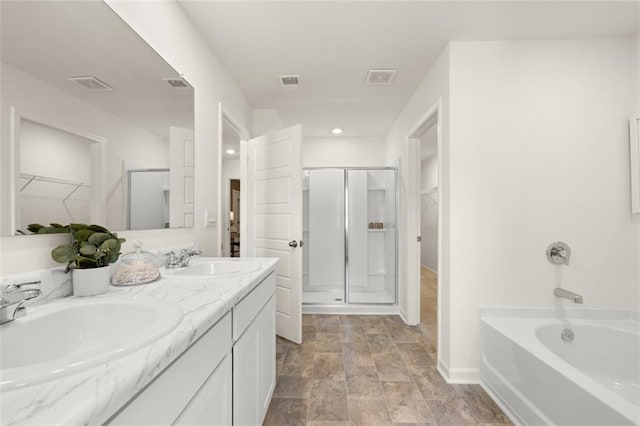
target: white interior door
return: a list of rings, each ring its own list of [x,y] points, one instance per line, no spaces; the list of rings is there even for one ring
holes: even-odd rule
[[[170,228],[193,227],[194,221],[194,153],[193,130],[176,127],[170,127],[170,192],[169,196],[170,202]]]
[[[298,125],[252,139],[247,143],[246,206],[242,208],[243,220],[246,224],[246,255],[258,257],[278,257],[279,261],[276,271],[276,335],[301,344],[302,334],[302,248],[302,184],[301,151],[302,127]]]

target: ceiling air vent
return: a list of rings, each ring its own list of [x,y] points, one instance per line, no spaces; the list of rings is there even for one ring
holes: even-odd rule
[[[79,77],[71,77],[67,80],[72,81],[82,86],[91,91],[97,92],[110,91],[114,91],[113,87],[93,76],[83,76]]]
[[[366,79],[366,85],[391,85],[396,74],[398,70],[394,69],[369,69]]]
[[[301,86],[301,81],[299,75],[280,75],[279,78],[283,91],[287,92],[291,92],[298,91]]]
[[[177,77],[163,78],[164,82],[165,81],[171,86],[176,89],[192,89],[192,86],[181,76]]]

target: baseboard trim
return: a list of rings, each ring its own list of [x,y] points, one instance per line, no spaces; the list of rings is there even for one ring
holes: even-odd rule
[[[409,324],[408,318],[407,311],[400,306],[399,307],[399,315],[406,324]]]
[[[480,384],[480,373],[478,368],[450,368],[444,361],[439,359],[437,370],[447,383],[452,384]]]

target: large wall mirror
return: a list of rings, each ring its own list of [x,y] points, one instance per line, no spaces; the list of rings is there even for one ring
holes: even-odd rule
[[[193,180],[193,88],[102,1],[77,2],[73,1],[0,1],[0,54],[2,141],[2,213],[0,221],[2,235],[29,234],[26,227],[32,223],[99,223],[113,230],[193,227]]]

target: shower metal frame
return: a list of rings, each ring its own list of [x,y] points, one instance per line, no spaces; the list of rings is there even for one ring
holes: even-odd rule
[[[303,305],[310,306],[330,306],[330,307],[351,305],[356,306],[394,306],[398,304],[398,265],[399,257],[398,248],[399,226],[399,196],[398,167],[304,167],[302,171],[325,170],[341,170],[343,174],[344,198],[344,246],[345,250],[344,255],[344,301],[340,303],[303,303]],[[394,272],[394,301],[390,303],[376,302],[367,303],[365,302],[349,302],[349,276],[348,272],[349,262],[349,224],[348,220],[349,216],[349,185],[348,170],[392,170],[394,173],[395,213],[394,246],[395,251]]]

